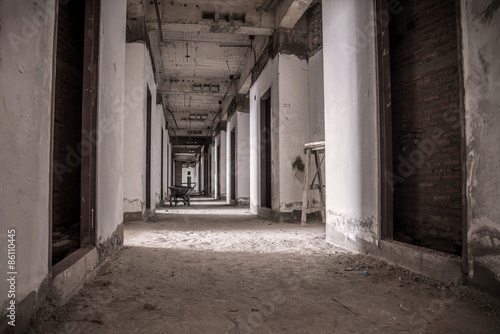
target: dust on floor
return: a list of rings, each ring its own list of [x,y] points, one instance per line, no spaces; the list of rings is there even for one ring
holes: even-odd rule
[[[363,255],[350,254],[325,242],[324,224],[314,223],[304,228],[297,224],[277,223],[256,217],[245,208],[226,206],[220,202],[194,198],[191,207],[162,208],[151,221],[125,224],[125,246],[99,269],[95,277],[87,282],[82,290],[65,305],[58,308],[47,307],[40,312],[32,333],[240,333],[481,333],[500,333],[499,308],[493,299],[465,286],[441,283]]]

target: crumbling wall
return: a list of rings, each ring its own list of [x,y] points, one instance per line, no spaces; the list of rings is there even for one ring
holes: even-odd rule
[[[500,53],[500,3],[496,1],[483,1],[461,0],[463,44],[464,84],[465,92],[466,150],[467,182],[466,187],[468,232],[467,237],[468,247],[469,277],[475,282],[496,292],[500,291],[500,159],[500,116],[499,112],[500,100],[500,61],[498,57]]]
[[[401,3],[401,10],[398,15],[391,15],[390,28],[391,90],[392,112],[394,195],[394,238],[400,241],[460,256],[462,251],[462,183],[461,138],[459,87],[457,23],[455,10],[456,2],[451,0],[435,2],[430,0],[422,1],[408,0]]]
[[[150,56],[145,43],[138,42],[126,44],[126,69],[124,105],[125,103],[123,144],[124,150],[123,181],[123,202],[125,215],[133,219],[137,219],[149,209],[155,208],[155,198],[158,198],[156,184],[151,184],[151,208],[146,208],[146,159],[147,105],[147,89],[149,88],[151,95],[151,111],[152,155],[151,166],[155,165],[151,170],[151,181],[155,180],[154,176],[159,170],[159,162],[154,163],[155,147],[159,144],[158,123],[154,121],[158,118],[156,107],[156,85],[154,79]]]
[[[326,237],[328,241],[358,251],[362,251],[364,242],[375,244],[379,236],[379,162],[378,153],[379,149],[378,130],[375,39],[368,36],[375,36],[374,25],[366,22],[373,22],[373,3],[369,1],[335,1],[323,1],[323,33],[325,129],[326,156],[325,160],[326,192],[326,208],[327,214]]]
[[[49,262],[49,204],[51,145],[52,73],[54,41],[55,0],[32,3],[24,1],[0,1],[0,120],[0,186],[2,190],[0,194],[0,240],[5,256],[0,267],[5,278],[0,281],[0,300],[1,312],[0,332],[6,331],[7,323],[7,307],[12,299],[7,296],[10,286],[6,280],[7,266],[8,229],[15,229],[16,260],[14,270],[18,272],[15,295],[17,315],[16,329],[28,324],[31,315],[45,298],[48,284]]]

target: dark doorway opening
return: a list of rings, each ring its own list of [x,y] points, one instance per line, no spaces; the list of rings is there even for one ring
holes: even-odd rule
[[[51,241],[50,254],[51,264],[54,265],[81,247],[89,247],[95,245],[96,207],[96,165],[98,68],[100,2],[95,0],[59,3],[56,29],[53,118],[51,203]]]
[[[164,130],[162,126],[161,131],[161,144],[160,163],[160,200],[162,204],[164,200]]]
[[[230,147],[231,161],[230,171],[231,195],[231,200],[236,200],[236,137],[235,130],[234,128],[231,132],[230,142],[231,148]]]
[[[454,0],[436,2],[428,0],[422,1],[408,1],[401,2],[403,10],[396,15],[392,14],[388,30],[388,37],[385,41],[379,37],[379,63],[381,82],[381,104],[381,130],[382,157],[383,172],[382,210],[384,218],[383,236],[403,242],[455,255],[462,255],[462,233],[463,227],[462,204],[462,150],[460,86],[459,50],[457,21],[458,9]],[[390,49],[390,59],[381,55],[380,50]],[[388,5],[381,1],[376,1],[380,5]]]
[[[208,195],[212,195],[212,155],[213,154],[209,153],[207,163],[207,173],[208,191]]]
[[[152,210],[151,199],[151,131],[152,103],[152,99],[151,92],[149,86],[147,86],[147,107],[146,114],[147,112],[146,119],[146,211]]]
[[[216,198],[220,198],[221,197],[221,193],[220,166],[221,163],[220,158],[220,145],[218,145],[216,151],[216,160],[215,160],[217,165],[216,170],[217,175],[216,178],[217,191]]]
[[[272,208],[272,194],[271,171],[271,100],[270,91],[261,98],[260,112],[260,140],[261,174],[261,207]]]

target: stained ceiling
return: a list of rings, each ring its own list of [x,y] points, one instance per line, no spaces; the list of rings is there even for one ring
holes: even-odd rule
[[[292,28],[313,0],[143,0],[128,0],[127,25],[127,41],[143,40],[147,42],[152,56],[158,93],[158,98],[162,100],[170,130],[176,160],[187,161],[196,161],[204,144],[210,142],[218,124],[225,121],[227,108],[237,94],[247,94],[250,85],[251,71],[262,50],[277,27]]]

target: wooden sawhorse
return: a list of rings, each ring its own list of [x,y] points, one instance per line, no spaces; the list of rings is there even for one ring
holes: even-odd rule
[[[321,211],[323,224],[326,222],[325,201],[325,196],[323,176],[321,167],[325,154],[325,141],[317,142],[307,143],[304,150],[306,155],[304,184],[303,191],[303,202],[302,209],[301,226],[306,226],[307,218],[307,214],[309,213]],[[320,196],[320,206],[308,208],[309,196],[309,191],[314,189],[318,189]],[[314,154],[316,166],[316,173],[311,183],[310,184],[311,155]],[[316,178],[318,179],[318,183],[315,184]],[[320,154],[323,157],[320,159]]]

